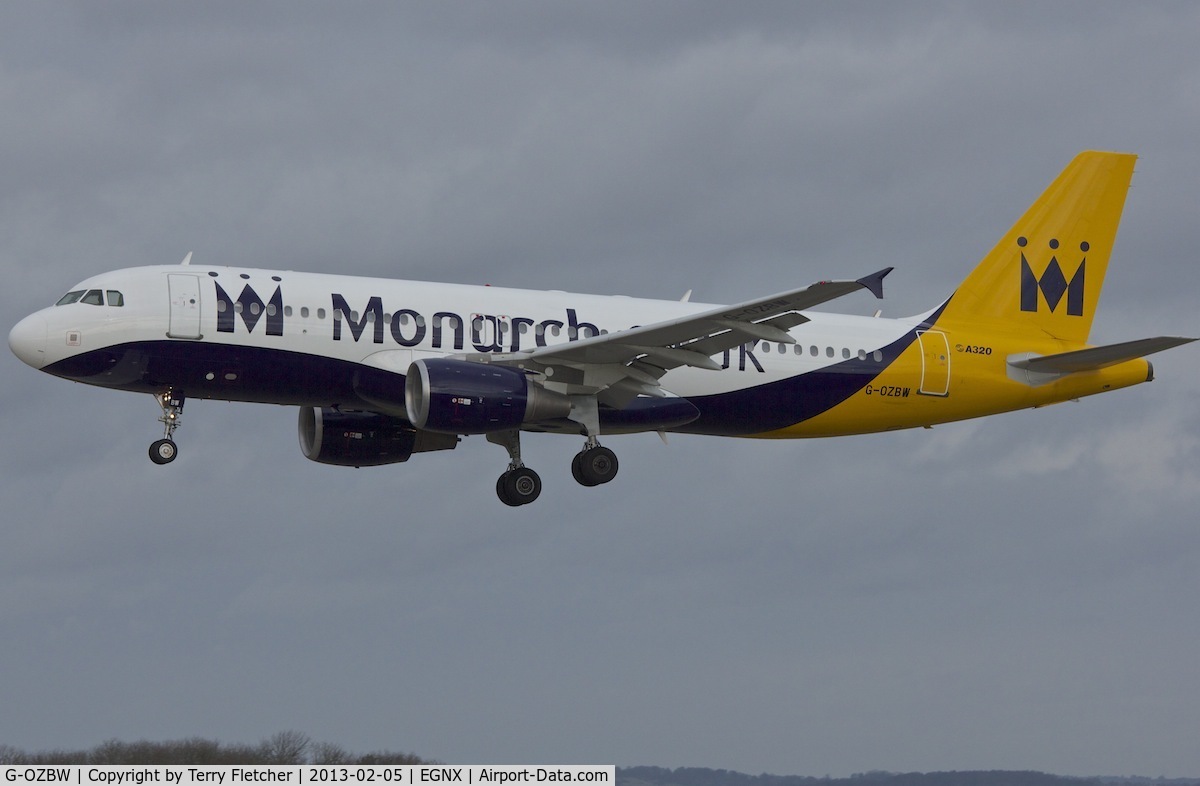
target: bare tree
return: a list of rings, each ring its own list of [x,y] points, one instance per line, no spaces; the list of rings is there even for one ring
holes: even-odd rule
[[[261,746],[266,763],[275,764],[301,764],[306,762],[306,753],[310,743],[309,736],[296,730],[280,731],[263,742]]]
[[[334,743],[324,742],[312,746],[311,763],[326,765],[355,763],[353,757],[342,747]]]

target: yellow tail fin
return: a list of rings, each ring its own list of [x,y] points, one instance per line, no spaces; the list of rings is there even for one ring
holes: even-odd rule
[[[1089,151],[1078,155],[1031,206],[960,286],[947,304],[939,321],[997,322],[1007,332],[1046,334],[1065,341],[1084,344],[1089,334],[1136,159],[1134,154]]]

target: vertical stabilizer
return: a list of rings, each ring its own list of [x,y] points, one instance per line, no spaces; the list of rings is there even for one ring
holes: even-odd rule
[[[1046,334],[1068,342],[1085,343],[1090,331],[1136,159],[1134,154],[1089,151],[1079,154],[1032,205],[968,277],[950,299],[939,321],[983,321],[1001,324],[1009,332]]]

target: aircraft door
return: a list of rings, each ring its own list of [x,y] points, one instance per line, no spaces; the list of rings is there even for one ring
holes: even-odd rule
[[[950,357],[948,340],[945,333],[938,331],[918,331],[917,335],[922,351],[922,375],[919,393],[925,395],[944,397],[949,395],[950,373]]]
[[[184,339],[202,339],[200,328],[200,290],[199,277],[191,274],[168,274],[170,306],[168,337]]]

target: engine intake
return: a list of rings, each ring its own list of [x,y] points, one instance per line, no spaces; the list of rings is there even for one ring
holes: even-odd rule
[[[531,381],[523,371],[509,367],[449,359],[422,359],[412,363],[406,376],[405,403],[409,419],[417,428],[448,434],[482,434],[518,428],[522,425],[566,417],[571,411],[571,400],[563,394],[550,391]]]
[[[376,466],[407,461],[413,453],[438,450],[453,449],[458,441],[456,437],[420,431],[401,419],[369,412],[345,412],[329,408],[300,407],[298,429],[301,449],[304,457],[319,463],[343,466]]]

